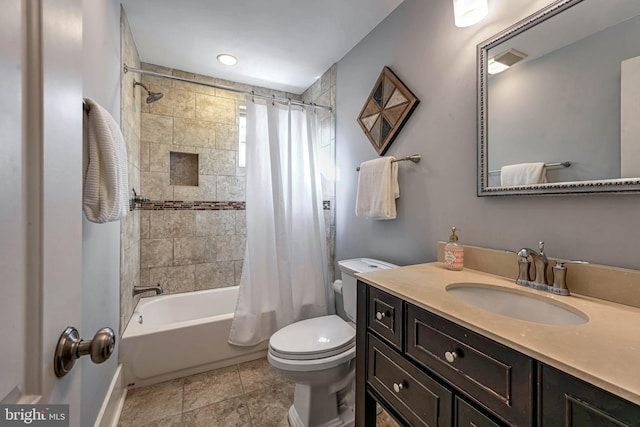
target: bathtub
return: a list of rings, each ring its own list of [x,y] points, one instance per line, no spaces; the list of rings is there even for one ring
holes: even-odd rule
[[[238,294],[238,286],[231,287],[145,298],[140,299],[121,339],[119,350],[120,361],[123,365],[125,383],[130,387],[140,387],[199,373],[265,357],[267,353],[267,342],[251,347],[233,346],[226,341],[228,337]]]

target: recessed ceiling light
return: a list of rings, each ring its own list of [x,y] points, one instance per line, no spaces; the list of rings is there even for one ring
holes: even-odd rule
[[[224,65],[231,66],[237,64],[237,58],[232,55],[228,54],[220,54],[217,56],[217,60]]]

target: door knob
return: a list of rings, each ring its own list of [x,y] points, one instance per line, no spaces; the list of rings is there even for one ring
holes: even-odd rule
[[[93,362],[97,364],[102,363],[108,359],[113,352],[115,345],[115,335],[112,329],[107,327],[99,329],[92,340],[86,341],[80,339],[79,333],[75,327],[67,327],[60,337],[57,344],[54,356],[54,370],[57,377],[64,377],[73,367],[76,360],[82,356],[89,354]]]

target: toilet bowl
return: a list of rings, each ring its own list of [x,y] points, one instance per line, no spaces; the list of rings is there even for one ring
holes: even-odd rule
[[[354,407],[352,393],[355,370],[355,356],[356,282],[355,273],[392,268],[397,266],[385,262],[364,258],[338,261],[342,276],[342,292],[344,309],[348,319],[346,320],[336,315],[329,315],[296,322],[281,329],[272,335],[269,342],[268,359],[271,365],[284,377],[295,383],[294,402],[288,413],[289,424],[293,427],[349,427],[354,425]]]

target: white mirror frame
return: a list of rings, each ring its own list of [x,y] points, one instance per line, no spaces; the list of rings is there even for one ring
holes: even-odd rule
[[[488,132],[488,79],[487,66],[489,50],[501,43],[543,22],[585,0],[559,0],[479,44],[477,48],[477,87],[478,143],[477,147],[478,163],[477,196],[539,195],[578,194],[611,193],[633,193],[640,192],[640,178],[629,178],[602,180],[590,180],[507,187],[489,187],[488,146],[487,136]]]

